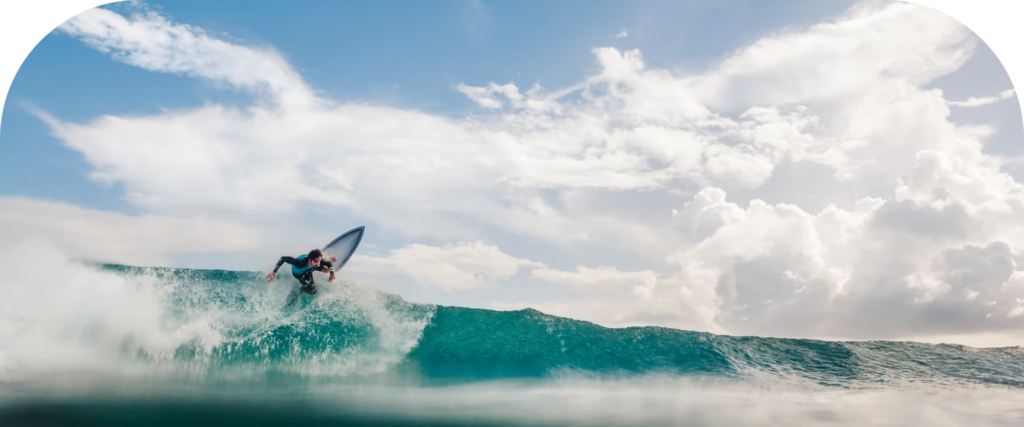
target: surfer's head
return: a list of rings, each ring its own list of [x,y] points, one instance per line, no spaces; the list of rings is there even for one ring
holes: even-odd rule
[[[322,252],[318,249],[314,249],[309,252],[307,258],[309,261],[309,265],[316,267],[320,263],[322,256]]]

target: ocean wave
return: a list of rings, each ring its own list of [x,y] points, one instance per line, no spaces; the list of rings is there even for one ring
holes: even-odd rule
[[[50,286],[44,296],[23,290],[23,278],[16,275],[0,284],[4,304],[0,320],[0,374],[7,378],[65,371],[95,371],[150,375],[156,373],[196,379],[361,378],[377,377],[436,384],[523,378],[584,378],[617,379],[655,375],[722,380],[763,387],[816,388],[1024,387],[1024,352],[1019,348],[979,349],[956,345],[936,345],[906,342],[848,342],[727,336],[657,327],[607,328],[588,322],[554,316],[534,310],[502,311],[408,303],[399,297],[349,283],[325,284],[315,296],[304,295],[292,308],[283,304],[295,285],[289,277],[267,285],[256,272],[84,265],[68,261],[62,268],[66,278]]]

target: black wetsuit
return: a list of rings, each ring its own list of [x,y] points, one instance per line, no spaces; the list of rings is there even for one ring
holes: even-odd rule
[[[277,273],[278,269],[285,263],[291,264],[293,276],[301,283],[301,291],[313,294],[317,293],[312,274],[314,270],[324,271],[333,274],[333,266],[331,262],[325,259],[321,259],[319,267],[313,267],[309,266],[308,254],[297,257],[284,256],[279,259],[273,271]]]

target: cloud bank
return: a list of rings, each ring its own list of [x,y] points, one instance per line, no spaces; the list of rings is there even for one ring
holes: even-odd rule
[[[0,246],[10,248],[25,245],[46,245],[59,250],[60,254],[82,260],[149,266],[171,266],[171,255],[188,253],[203,253],[244,252],[263,245],[268,236],[259,229],[236,222],[200,216],[181,217],[154,215],[132,216],[116,212],[92,210],[64,203],[12,197],[0,197]]]

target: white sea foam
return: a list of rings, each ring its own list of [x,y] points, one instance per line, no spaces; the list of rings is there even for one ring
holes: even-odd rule
[[[125,344],[130,342],[154,352],[173,350],[181,341],[161,328],[163,314],[162,289],[136,285],[123,277],[69,260],[56,248],[44,242],[32,241],[0,251],[0,321],[0,375],[7,376],[43,371],[84,369],[109,371],[128,368],[121,357]]]
[[[127,272],[115,271],[69,259],[56,246],[34,240],[0,251],[0,380],[25,379],[62,372],[85,372],[131,374],[172,374],[204,377],[221,374],[234,377],[259,376],[270,370],[317,376],[380,372],[397,363],[416,345],[432,312],[412,312],[389,302],[386,296],[372,290],[338,282],[320,285],[321,291],[302,308],[284,309],[285,295],[292,290],[294,280],[287,276],[268,286],[256,277],[230,283],[211,282],[204,271],[138,268]],[[289,343],[268,343],[282,330],[321,335],[315,339],[332,340],[330,329],[317,329],[329,323],[359,323],[372,330],[374,345],[331,346],[310,352],[303,349],[298,335]],[[296,345],[282,360],[272,360],[270,345]],[[247,355],[229,354],[242,346],[255,353]]]

